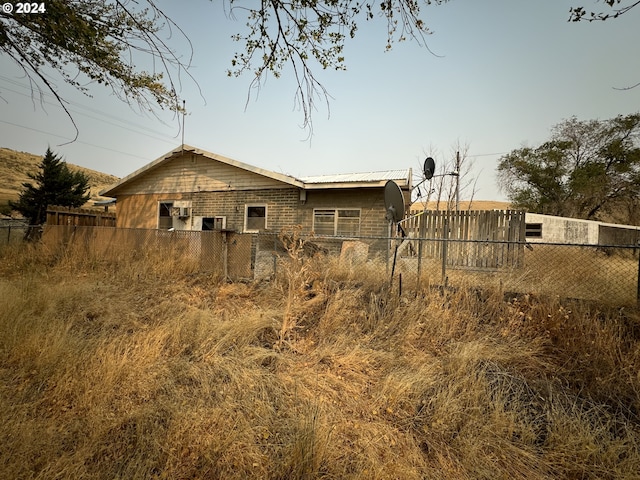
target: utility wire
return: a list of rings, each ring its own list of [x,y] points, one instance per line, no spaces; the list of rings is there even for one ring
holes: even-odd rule
[[[124,155],[144,160],[148,162],[150,160],[149,158],[110,148],[78,140],[73,143],[76,143],[86,145]],[[69,138],[50,132],[45,131],[6,121],[0,119],[0,123],[8,124],[12,126],[29,130],[63,139],[64,140],[69,140]]]
[[[69,109],[74,113],[87,116],[87,117],[122,128],[129,128],[132,126],[138,129],[143,130],[155,135],[163,135],[163,133],[145,126],[138,124],[114,115],[111,115],[100,110],[92,108],[77,102],[65,100],[67,104],[113,120],[123,124],[128,125],[128,127],[124,127],[104,120],[89,116],[85,113]],[[19,92],[6,87],[2,89],[24,97],[34,99],[34,93],[32,88],[8,77],[0,75],[0,80],[10,84],[32,92],[29,94]],[[38,96],[42,98],[41,103],[58,108],[61,108],[54,96],[45,92],[38,92]],[[140,132],[135,132],[163,141],[174,144],[175,143]],[[47,99],[53,100],[55,101],[47,101]]]

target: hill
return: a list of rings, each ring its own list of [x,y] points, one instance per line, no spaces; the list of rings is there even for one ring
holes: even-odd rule
[[[31,180],[28,176],[29,173],[36,173],[39,165],[42,159],[42,155],[37,155],[29,153],[16,151],[5,148],[0,148],[0,208],[4,207],[11,200],[17,200],[18,196],[22,189],[22,184]],[[82,167],[67,162],[67,164],[71,171],[79,171],[88,176],[89,180],[91,198],[94,200],[100,198],[98,194],[101,190],[117,181],[118,177]]]

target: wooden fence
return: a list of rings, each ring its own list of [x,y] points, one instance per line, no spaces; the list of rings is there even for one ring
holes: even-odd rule
[[[53,206],[47,209],[46,225],[62,225],[85,226],[95,226],[116,227],[116,213],[77,208],[72,208]]]
[[[64,225],[47,225],[43,229],[42,242],[50,251],[74,249],[79,258],[97,258],[101,260],[110,259],[114,260],[154,255],[165,260],[168,265],[178,265],[182,268],[203,272],[213,272],[232,280],[252,278],[251,260],[252,242],[253,236],[249,234],[238,234],[226,231],[173,231],[150,229],[123,229],[111,227],[103,227]]]
[[[524,258],[525,232],[525,212],[509,210],[473,211],[412,211],[408,220],[404,222],[403,227],[408,237],[442,240],[435,242],[420,242],[421,247],[419,255],[429,258],[445,258],[447,266],[489,269],[521,266]]]

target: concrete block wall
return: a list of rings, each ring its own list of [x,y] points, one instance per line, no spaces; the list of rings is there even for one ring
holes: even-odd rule
[[[192,194],[193,207],[192,215],[205,217],[226,216],[226,228],[242,232],[244,227],[244,208],[246,204],[267,204],[267,231],[278,233],[283,226],[302,225],[304,233],[310,233],[313,228],[313,211],[317,208],[356,208],[361,210],[360,236],[386,236],[388,232],[388,224],[385,219],[384,196],[383,189],[311,190],[306,192],[306,200],[300,200],[300,190],[295,188],[238,191],[199,192]]]
[[[277,232],[284,226],[300,223],[300,213],[297,208],[299,203],[299,190],[295,188],[287,189],[274,189],[243,191],[200,192],[192,194],[193,207],[192,215],[206,217],[222,216],[226,217],[226,228],[242,232],[244,228],[244,219],[245,205],[267,205],[267,230]]]
[[[311,190],[307,192],[307,200],[301,209],[305,210],[303,228],[307,231],[311,231],[313,224],[313,210],[319,208],[357,208],[361,209],[360,224],[360,236],[388,236],[388,223],[385,219],[384,192],[383,188],[369,188],[367,189],[348,189],[333,191]]]
[[[598,222],[562,217],[531,213],[527,212],[525,218],[526,223],[538,223],[542,225],[542,237],[532,238],[527,238],[527,241],[532,242],[566,243],[571,244],[598,244]]]

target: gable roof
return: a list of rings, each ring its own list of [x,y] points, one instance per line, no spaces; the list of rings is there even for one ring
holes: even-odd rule
[[[302,189],[356,188],[363,187],[383,187],[388,180],[396,180],[401,188],[411,188],[412,169],[362,173],[309,176],[301,179],[257,167],[217,154],[188,145],[182,145],[128,175],[106,189],[100,192],[100,196],[113,197],[116,192],[124,186],[130,184],[149,172],[158,168],[185,153],[192,153],[234,167]]]

